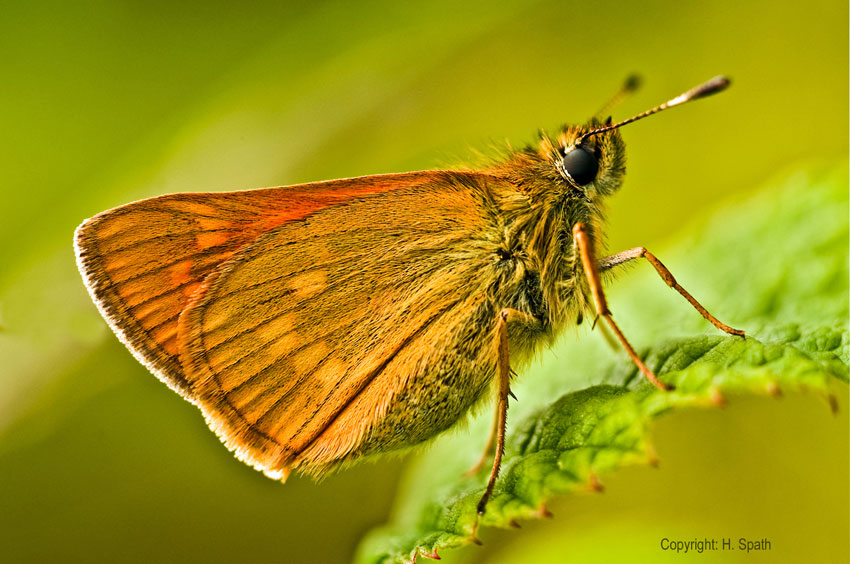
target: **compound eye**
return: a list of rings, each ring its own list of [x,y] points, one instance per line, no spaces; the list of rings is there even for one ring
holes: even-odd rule
[[[575,147],[563,156],[562,166],[564,170],[577,185],[584,186],[592,182],[595,178],[598,172],[599,167],[596,157],[584,148],[580,147]]]

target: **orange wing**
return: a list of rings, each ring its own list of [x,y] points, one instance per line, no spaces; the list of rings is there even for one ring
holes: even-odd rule
[[[302,219],[317,211],[353,198],[428,183],[432,172],[380,175],[275,188],[218,193],[186,193],[166,195],[136,202],[103,212],[83,222],[75,232],[75,248],[78,266],[91,296],[109,325],[134,356],[170,387],[192,402],[194,397],[178,357],[177,326],[179,316],[203,281],[228,259],[259,236],[289,222]]]
[[[122,342],[161,379],[202,410],[210,427],[239,458],[274,478],[284,478],[294,468],[318,474],[355,457],[414,444],[453,424],[485,390],[496,362],[483,329],[496,317],[488,292],[499,267],[494,260],[503,229],[494,225],[492,193],[497,181],[483,173],[429,172],[367,177],[281,188],[216,194],[176,194],[130,204],[96,216],[78,228],[76,240],[79,265],[94,300]]]

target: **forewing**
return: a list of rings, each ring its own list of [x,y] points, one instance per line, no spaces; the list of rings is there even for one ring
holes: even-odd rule
[[[353,454],[393,402],[416,377],[434,366],[485,295],[472,289],[486,284],[485,270],[495,254],[488,251],[486,220],[482,212],[483,176],[433,172],[404,188],[353,200],[320,211],[301,221],[289,222],[256,239],[204,280],[179,319],[177,342],[184,374],[212,428],[239,457],[273,477],[285,477],[293,466],[319,472]]]
[[[172,194],[133,203],[98,214],[81,224],[74,235],[78,267],[93,299],[110,326],[136,357],[166,383],[185,397],[194,401],[194,396],[178,357],[177,320],[205,278],[258,238],[290,222],[301,220],[326,207],[368,195],[416,185],[426,180],[422,173],[372,176],[278,188],[234,192]]]

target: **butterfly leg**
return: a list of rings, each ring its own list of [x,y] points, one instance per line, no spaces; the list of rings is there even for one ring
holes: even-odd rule
[[[593,250],[593,243],[586,225],[582,223],[578,223],[573,226],[574,243],[576,247],[582,263],[584,272],[588,282],[598,315],[604,319],[618,339],[632,360],[647,379],[658,388],[664,390],[668,389],[642,361],[615,322],[609,309],[602,289],[600,273],[600,266],[595,257]]]
[[[492,494],[499,473],[502,457],[504,452],[508,398],[511,394],[510,383],[512,373],[509,360],[508,339],[508,321],[516,321],[530,323],[537,323],[537,319],[526,313],[510,308],[505,308],[498,313],[497,320],[497,335],[496,339],[497,355],[498,397],[496,415],[493,427],[493,438],[495,438],[495,451],[493,459],[493,463],[485,491],[478,504],[477,509],[478,518],[484,513],[487,502]],[[477,529],[478,519],[476,519],[475,529]]]
[[[493,455],[494,449],[500,426],[500,415],[497,408],[487,441],[481,456],[474,466],[469,469],[463,474],[467,476],[476,476],[480,471],[489,461]],[[535,323],[538,321],[528,315],[528,321]],[[510,373],[511,378],[517,375],[512,369]],[[510,396],[516,399],[510,391],[509,392]],[[516,312],[521,315],[527,315],[521,312]]]
[[[707,320],[719,329],[729,334],[744,337],[745,332],[731,327],[721,322],[711,314],[687,291],[679,284],[668,269],[651,253],[645,247],[637,247],[603,258],[600,262],[600,271],[605,271],[636,258],[645,258],[654,268],[667,285],[675,290],[681,295]]]

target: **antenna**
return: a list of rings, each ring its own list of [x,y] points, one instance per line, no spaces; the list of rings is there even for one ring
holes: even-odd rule
[[[628,96],[641,87],[642,80],[639,74],[631,74],[626,79],[618,91],[593,115],[597,118],[601,118],[606,115],[609,111],[620,103]]]
[[[683,104],[690,101],[717,93],[727,88],[730,84],[730,80],[723,76],[717,76],[704,83],[656,107],[620,122],[612,125],[607,125],[590,131],[580,136],[575,142],[575,146],[581,145],[584,140],[591,136],[607,131],[615,129],[675,106]]]

